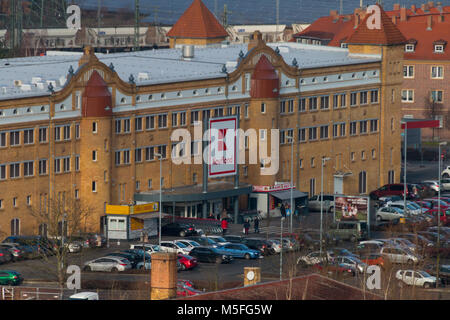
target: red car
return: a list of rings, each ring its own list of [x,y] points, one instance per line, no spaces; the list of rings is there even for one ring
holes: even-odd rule
[[[316,269],[321,272],[326,271],[328,274],[345,275],[353,276],[357,274],[355,269],[350,267],[344,266],[335,262],[330,262],[327,263],[329,264],[320,263],[313,265],[313,268]]]
[[[378,200],[380,197],[391,196],[399,196],[403,197],[404,189],[404,184],[388,184],[373,191],[369,194],[370,198],[374,200]],[[417,198],[417,194],[414,191],[413,185],[407,184],[407,191],[406,198],[409,200],[413,200]]]
[[[381,267],[383,267],[385,263],[383,256],[380,254],[365,254],[367,255],[362,255],[360,256],[360,260],[368,265],[377,265]]]
[[[180,262],[181,266],[181,270],[187,270],[192,269],[198,265],[197,260],[197,259],[193,257],[188,255],[178,254],[178,261]]]
[[[450,224],[450,209],[445,209],[441,208],[440,219],[441,222],[446,226]],[[429,210],[424,213],[429,214],[430,214],[436,217],[438,210],[437,206],[436,208],[432,209]]]
[[[182,297],[189,296],[193,296],[199,294],[204,292],[197,289],[195,289],[193,283],[188,280],[179,280],[177,283],[177,296]]]

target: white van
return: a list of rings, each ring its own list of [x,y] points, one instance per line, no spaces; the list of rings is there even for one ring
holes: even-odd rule
[[[99,300],[99,298],[98,293],[92,292],[82,292],[73,295],[69,297],[69,300]]]

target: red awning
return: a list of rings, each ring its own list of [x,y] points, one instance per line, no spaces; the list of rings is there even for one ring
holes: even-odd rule
[[[427,128],[436,128],[440,127],[440,121],[438,120],[426,120],[424,121],[411,121],[404,123],[402,123],[401,128],[404,129],[406,124],[407,128],[408,129]]]

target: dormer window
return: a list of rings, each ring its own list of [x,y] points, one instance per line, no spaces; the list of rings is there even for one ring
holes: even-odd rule
[[[444,51],[444,45],[435,45],[434,48],[434,52],[437,53],[443,53]]]
[[[415,45],[413,44],[406,44],[405,47],[405,52],[414,52],[415,50]]]
[[[348,48],[348,44],[346,43],[341,43],[341,48]]]

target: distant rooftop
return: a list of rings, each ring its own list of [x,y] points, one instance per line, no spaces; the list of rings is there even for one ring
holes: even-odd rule
[[[240,52],[247,53],[247,44],[215,46],[195,48],[194,58],[190,60],[183,60],[181,49],[164,49],[135,52],[107,54],[97,54],[98,59],[108,66],[112,63],[116,71],[122,80],[127,81],[132,73],[138,86],[220,78],[227,77],[222,71],[223,66],[227,64],[227,72],[231,74],[237,67],[237,62]],[[0,100],[24,97],[49,95],[48,86],[50,81],[56,92],[64,87],[70,66],[76,71],[81,54],[77,53],[70,54],[65,53],[60,55],[50,55],[39,57],[33,57],[6,59],[0,60]],[[291,65],[294,58],[297,60],[299,68],[303,69],[377,62],[381,60],[380,55],[349,55],[348,49],[293,43],[269,43],[268,45],[273,48],[279,47],[280,53],[286,62]],[[139,78],[139,73],[146,73],[147,77]]]

